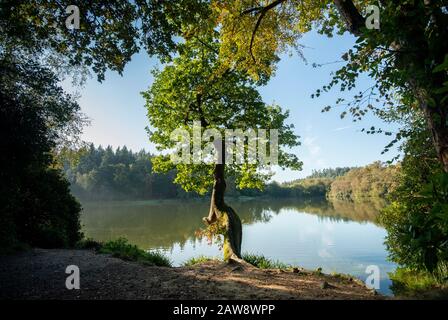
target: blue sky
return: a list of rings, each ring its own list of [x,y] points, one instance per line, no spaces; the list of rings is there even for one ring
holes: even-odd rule
[[[391,138],[379,135],[370,135],[360,132],[361,128],[373,126],[382,127],[389,126],[373,116],[368,116],[361,122],[352,122],[350,118],[341,120],[339,114],[342,109],[321,113],[322,107],[334,103],[340,95],[336,90],[314,99],[310,97],[315,90],[328,83],[331,78],[330,72],[336,70],[340,64],[330,64],[320,68],[313,68],[311,63],[325,63],[340,60],[341,55],[355,42],[350,35],[339,36],[331,39],[314,33],[310,33],[303,36],[300,43],[306,47],[303,51],[306,62],[296,55],[284,55],[274,76],[266,86],[259,89],[265,102],[270,103],[275,102],[284,108],[290,110],[289,122],[294,124],[296,133],[300,136],[302,145],[292,150],[304,163],[303,170],[299,172],[276,170],[275,180],[284,181],[305,177],[314,169],[342,166],[362,166],[377,160],[387,161],[395,155],[394,151],[381,155],[382,150]],[[142,149],[154,151],[153,147],[149,142],[145,128],[148,124],[144,100],[139,93],[150,86],[153,80],[150,70],[159,64],[156,59],[150,59],[145,53],[140,53],[127,65],[122,76],[109,71],[104,82],[99,84],[95,78],[89,79],[80,91],[81,95],[79,102],[84,113],[90,118],[91,124],[85,128],[82,138],[86,141],[105,146],[110,145],[116,147],[125,145],[135,151]],[[365,76],[359,82],[359,91],[370,86],[372,81]]]

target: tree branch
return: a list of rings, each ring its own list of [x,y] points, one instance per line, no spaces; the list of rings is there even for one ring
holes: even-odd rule
[[[361,35],[361,29],[365,24],[365,19],[359,12],[352,0],[334,0],[334,3],[341,16],[342,16],[349,31],[353,34],[357,36]]]
[[[266,6],[262,7],[258,7],[247,9],[242,12],[243,16],[245,14],[253,13],[251,12],[256,12],[260,14],[258,18],[254,29],[252,33],[249,50],[252,58],[256,63],[256,60],[253,54],[252,47],[253,49],[253,44],[255,39],[256,33],[260,25],[263,18],[269,10],[270,10],[281,4],[287,0],[276,0]]]

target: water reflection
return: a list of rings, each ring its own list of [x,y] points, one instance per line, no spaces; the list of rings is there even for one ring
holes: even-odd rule
[[[325,272],[339,272],[352,274],[362,279],[366,278],[365,269],[368,265],[379,265],[381,272],[382,292],[389,293],[389,280],[386,274],[394,269],[393,265],[387,261],[387,253],[383,244],[386,233],[376,222],[379,209],[385,204],[380,201],[359,203],[340,201],[300,201],[293,199],[261,199],[241,201],[241,200],[228,200],[243,220],[243,252],[262,253],[268,257],[292,264],[296,264],[311,269],[322,267]],[[209,246],[206,242],[195,238],[195,231],[203,226],[201,218],[208,212],[208,201],[183,201],[165,200],[158,201],[85,203],[82,219],[86,236],[103,241],[125,237],[131,242],[145,249],[161,249],[170,256],[175,264],[179,264],[191,257],[200,255],[221,256],[218,246]]]
[[[143,247],[151,247],[168,248],[177,242],[182,247],[185,242],[194,238],[194,232],[203,226],[201,218],[208,213],[208,201],[193,201],[163,200],[161,201],[134,201],[85,203],[82,218],[84,230],[87,236],[101,241],[115,239],[119,237],[127,237],[129,241]],[[329,202],[320,200],[299,201],[292,199],[259,199],[243,201],[233,201],[232,205],[240,216],[245,225],[256,223],[268,223],[274,215],[278,215],[282,209],[310,213],[318,216],[323,220],[327,219],[338,222],[343,221],[376,222],[377,213],[383,204],[379,201],[375,202],[356,203],[344,201],[333,201]]]

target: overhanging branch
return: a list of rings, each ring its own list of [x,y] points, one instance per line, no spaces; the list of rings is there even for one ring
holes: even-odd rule
[[[282,3],[286,1],[287,0],[276,0],[271,3],[265,6],[259,7],[250,8],[243,11],[242,14],[247,14],[255,12],[260,14],[258,18],[254,29],[252,33],[249,50],[252,58],[256,63],[256,60],[253,54],[252,47],[253,49],[253,44],[255,39],[256,33],[262,21],[262,20],[268,11],[274,8]]]

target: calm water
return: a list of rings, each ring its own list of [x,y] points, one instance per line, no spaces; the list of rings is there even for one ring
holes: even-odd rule
[[[381,282],[380,291],[385,294],[391,294],[389,287],[391,283],[387,273],[393,271],[395,266],[387,260],[387,252],[384,245],[385,230],[374,223],[381,203],[367,203],[355,204],[347,202],[300,202],[296,200],[263,200],[233,201],[227,200],[240,216],[243,222],[242,252],[259,253],[273,259],[311,269],[321,267],[325,273],[337,272],[351,274],[363,280],[368,276],[365,272],[367,266],[376,265],[380,268]],[[208,212],[208,203],[204,201],[180,201],[166,200],[160,201],[109,202],[84,203],[83,224],[85,235],[97,240],[104,241],[124,237],[133,243],[144,249],[158,249],[167,254],[177,266],[191,257],[202,255],[211,256],[222,256],[219,248],[195,237],[195,231],[204,226],[201,220]]]

